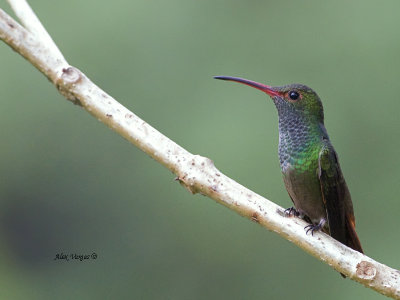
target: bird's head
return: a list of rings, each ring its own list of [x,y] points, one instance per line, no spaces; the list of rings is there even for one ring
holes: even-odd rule
[[[278,110],[280,118],[285,116],[285,114],[295,113],[308,119],[314,119],[323,124],[323,108],[322,103],[318,95],[310,88],[301,84],[292,84],[274,87],[263,84],[242,78],[225,76],[214,76],[215,79],[225,80],[237,82],[253,87],[262,91],[269,95],[273,100]]]

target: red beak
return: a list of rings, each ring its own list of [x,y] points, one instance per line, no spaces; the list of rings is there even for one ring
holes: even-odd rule
[[[236,77],[224,76],[216,76],[213,78],[217,79],[231,81],[237,82],[253,87],[262,91],[266,93],[270,96],[272,97],[277,96],[281,96],[281,94],[273,89],[271,86],[265,85],[260,83],[245,79]]]

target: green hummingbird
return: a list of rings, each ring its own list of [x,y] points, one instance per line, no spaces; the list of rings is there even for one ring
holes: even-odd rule
[[[306,234],[321,230],[329,234],[335,239],[357,251],[363,253],[363,250],[355,229],[355,220],[351,196],[341,170],[337,154],[332,145],[324,125],[324,115],[322,103],[318,95],[310,88],[301,84],[296,84],[274,87],[241,78],[224,76],[216,76],[215,79],[227,80],[241,83],[263,91],[271,97],[278,111],[279,119],[279,158],[285,186],[294,206],[284,211],[289,215],[295,215],[303,218],[312,224],[305,227]]]

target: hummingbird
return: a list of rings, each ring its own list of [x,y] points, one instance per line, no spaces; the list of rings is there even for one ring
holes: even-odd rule
[[[301,217],[311,224],[305,227],[306,234],[321,230],[340,242],[363,254],[362,246],[355,230],[355,220],[351,196],[340,167],[338,156],[331,143],[324,125],[324,115],[322,103],[318,95],[308,86],[300,84],[292,84],[274,87],[238,77],[222,76],[215,76],[216,79],[238,82],[262,91],[271,97],[278,112],[279,120],[279,145],[278,150],[281,169],[285,186],[294,206],[284,211],[288,215]]]

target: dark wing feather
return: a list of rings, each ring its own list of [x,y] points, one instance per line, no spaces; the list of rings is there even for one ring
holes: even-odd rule
[[[345,201],[349,201],[345,197],[350,197],[340,167],[336,153],[329,141],[325,141],[319,155],[319,167],[318,172],[320,183],[323,200],[325,204],[329,226],[331,236],[342,243],[347,244],[346,231],[345,208]]]

